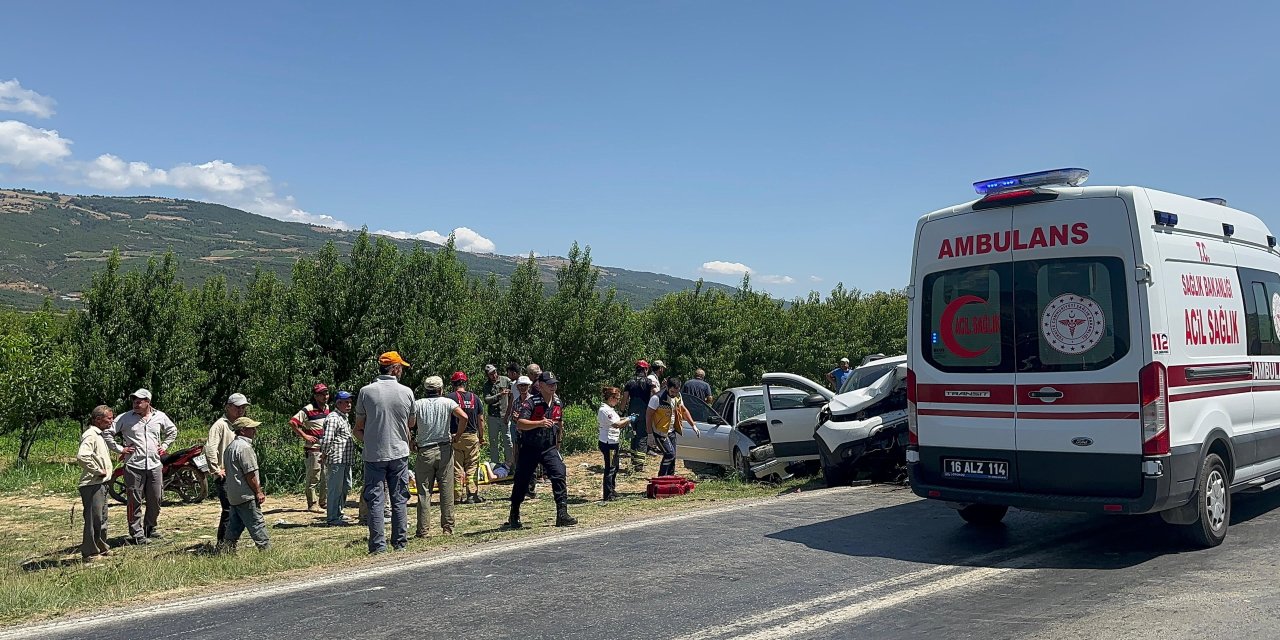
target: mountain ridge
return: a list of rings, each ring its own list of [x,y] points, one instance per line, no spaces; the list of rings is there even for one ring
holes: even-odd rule
[[[179,275],[187,285],[198,285],[214,275],[223,275],[232,286],[243,286],[257,266],[268,269],[287,279],[297,258],[332,241],[345,256],[361,231],[343,230],[297,222],[279,220],[219,204],[169,197],[76,195],[0,187],[0,305],[32,309],[50,296],[62,307],[74,306],[93,275],[114,249],[119,249],[126,269],[144,265],[147,259],[172,251],[179,259]],[[601,289],[615,288],[619,297],[636,306],[645,306],[665,294],[695,288],[697,281],[669,275],[599,265]],[[471,276],[486,277],[492,272],[505,284],[523,256],[457,252]],[[567,259],[557,256],[535,256],[542,279],[554,291],[555,269]],[[380,236],[405,250],[419,244],[430,250],[440,250],[441,245],[422,240]],[[703,282],[703,289],[735,290],[723,284]]]

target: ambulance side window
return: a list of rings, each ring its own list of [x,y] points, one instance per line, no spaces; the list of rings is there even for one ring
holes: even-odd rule
[[[1246,329],[1249,355],[1280,356],[1280,275],[1259,270],[1240,268],[1239,273],[1241,282],[1247,287],[1248,293],[1244,298],[1246,317]]]

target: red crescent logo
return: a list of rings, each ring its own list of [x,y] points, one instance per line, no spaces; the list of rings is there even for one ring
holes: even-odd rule
[[[990,347],[985,347],[980,350],[970,350],[963,347],[959,344],[953,332],[954,320],[957,313],[963,306],[974,303],[986,304],[986,300],[974,295],[967,295],[956,298],[945,307],[940,319],[940,338],[946,348],[960,358],[976,358],[988,351]]]

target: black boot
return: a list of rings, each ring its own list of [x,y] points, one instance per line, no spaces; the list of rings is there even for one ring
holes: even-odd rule
[[[504,523],[503,528],[510,529],[520,529],[524,527],[520,519],[520,505],[512,503],[510,510],[508,522]]]
[[[567,509],[567,505],[557,505],[557,514],[555,526],[560,527],[565,527],[577,525],[577,519],[570,516]]]

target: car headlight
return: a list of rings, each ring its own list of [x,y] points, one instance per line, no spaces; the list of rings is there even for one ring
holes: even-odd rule
[[[818,414],[818,426],[821,426],[831,419],[831,413],[829,405],[824,405]]]

